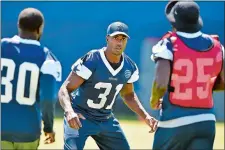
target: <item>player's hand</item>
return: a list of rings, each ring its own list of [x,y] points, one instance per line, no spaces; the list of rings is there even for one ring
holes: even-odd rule
[[[55,142],[55,132],[54,131],[50,133],[45,132],[45,137],[44,144],[49,144]]]
[[[82,125],[79,118],[84,119],[86,119],[83,115],[79,113],[75,113],[74,111],[69,111],[71,112],[66,112],[66,118],[68,123],[71,128],[78,129],[82,127]]]
[[[158,119],[157,121],[154,117],[148,116],[147,116],[145,120],[146,124],[152,129],[148,132],[151,133],[152,133],[156,131],[158,123]]]
[[[161,109],[162,105],[162,99],[158,100],[157,99],[156,103],[154,99],[153,101],[151,96],[150,101],[150,107],[155,110],[157,110]]]

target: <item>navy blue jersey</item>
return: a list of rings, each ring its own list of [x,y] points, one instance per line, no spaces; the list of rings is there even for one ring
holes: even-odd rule
[[[96,120],[105,120],[111,115],[112,111],[112,107],[116,99],[118,94],[122,88],[124,84],[132,83],[138,80],[139,76],[138,69],[136,65],[127,55],[123,54],[122,57],[122,61],[119,67],[115,71],[111,66],[109,62],[108,62],[104,53],[105,48],[101,48],[103,49],[90,51],[90,52],[76,62],[72,67],[72,71],[81,77],[86,80],[72,95],[73,99],[72,102],[75,112],[80,112],[88,118]]]
[[[185,108],[181,107],[171,104],[170,100],[169,99],[169,94],[168,92],[164,95],[163,100],[163,102],[161,114],[160,119],[162,121],[166,121],[179,118],[179,123],[175,123],[171,126],[177,126],[207,120],[215,120],[214,108],[210,109]],[[211,48],[213,44],[213,39],[208,35],[201,32],[199,32],[192,34],[185,33],[181,32],[177,32],[177,34],[182,41],[190,48],[199,52],[207,50]],[[171,38],[167,38],[158,42],[152,49],[152,55],[151,57],[153,61],[157,60],[157,58],[161,58],[173,61],[173,46],[171,40]],[[190,119],[186,118],[184,118],[188,116],[193,117]],[[221,46],[222,51],[224,49],[222,45]]]
[[[1,109],[2,124],[1,129],[2,140],[5,140],[15,142],[30,142],[35,140],[40,137],[41,127],[41,121],[43,118],[44,124],[44,128],[45,132],[51,132],[53,124],[52,117],[52,112],[54,105],[56,101],[57,86],[56,82],[61,81],[61,66],[59,62],[47,48],[40,45],[39,41],[23,39],[18,36],[14,36],[13,38],[5,38],[1,40]],[[43,113],[43,116],[41,116],[41,108]]]

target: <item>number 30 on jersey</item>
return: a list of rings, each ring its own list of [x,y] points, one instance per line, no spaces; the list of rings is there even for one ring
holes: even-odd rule
[[[40,71],[38,66],[36,64],[25,62],[20,65],[18,69],[18,76],[16,76],[15,71],[17,70],[15,62],[13,60],[4,58],[1,58],[1,72],[5,66],[6,67],[7,71],[6,75],[1,77],[1,85],[4,85],[5,91],[5,92],[1,94],[1,103],[9,103],[15,96],[15,99],[19,104],[24,105],[32,105],[34,104],[36,99],[36,95],[38,84],[39,75]],[[29,96],[27,97],[23,96],[25,95],[25,88],[26,76],[28,71],[30,71],[31,74],[29,83]],[[14,96],[13,93],[16,93]],[[16,88],[14,87],[12,86],[16,86]],[[0,87],[3,88],[3,86]]]

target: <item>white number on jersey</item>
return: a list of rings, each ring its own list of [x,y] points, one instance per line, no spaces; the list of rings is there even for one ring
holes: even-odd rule
[[[92,101],[94,100],[88,99],[87,103],[90,108],[99,109],[103,108],[107,100],[107,96],[109,95],[112,88],[112,84],[110,83],[106,83],[100,82],[96,84],[95,87],[97,89],[105,88],[106,89],[104,93],[99,94],[98,98],[102,99],[99,101],[101,102],[97,104]],[[118,85],[117,85],[115,94],[114,95],[113,99],[110,105],[107,106],[106,109],[111,109],[114,103],[116,97],[121,89],[122,89],[123,85],[124,84],[120,84]]]
[[[192,80],[196,80],[197,83],[201,83],[201,86],[196,87],[196,92],[199,99],[203,99],[207,98],[210,91],[209,90],[210,82],[207,81],[211,80],[215,80],[217,78],[211,77],[211,75],[210,74],[206,74],[204,71],[204,67],[209,67],[213,65],[214,59],[210,58],[197,58],[196,61],[196,67],[194,67],[194,65],[191,60],[187,59],[181,59],[177,60],[174,64],[174,68],[177,70],[181,70],[183,66],[187,68],[186,74],[183,76],[179,76],[176,74],[172,74],[172,80],[176,81],[174,86],[176,87],[174,93],[172,93],[172,95],[174,99],[189,100],[193,98],[192,95],[193,97],[193,88],[186,88],[186,90],[182,92],[180,90],[181,84],[188,83],[192,81]],[[194,77],[193,74],[194,68],[195,68],[197,67],[197,77]]]
[[[38,67],[37,65],[32,63],[24,62],[19,66],[17,82],[16,95],[16,100],[19,104],[24,105],[32,105],[35,103],[36,99],[36,95],[38,83],[39,75],[40,72]],[[3,69],[3,67],[7,67],[7,72],[5,77],[2,76],[1,80],[2,80],[1,84],[5,86],[5,95],[1,94],[1,103],[8,103],[12,100],[13,94],[13,84],[11,83],[14,78],[15,74],[14,75],[15,71],[16,65],[14,61],[10,59],[2,58],[1,61],[1,72]],[[25,87],[26,75],[27,71],[29,71],[31,72],[30,83],[29,88],[30,86],[29,93],[29,97],[26,97],[24,96],[25,92]]]

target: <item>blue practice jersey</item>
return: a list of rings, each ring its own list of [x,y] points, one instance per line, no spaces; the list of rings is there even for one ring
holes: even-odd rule
[[[35,40],[31,40],[23,39],[18,36],[14,36],[13,38],[5,38],[1,40],[1,116],[2,120],[1,129],[1,140],[16,142],[30,142],[40,138],[41,128],[41,118],[44,122],[44,132],[51,132],[53,124],[53,115],[54,107],[56,100],[57,87],[57,82],[61,81],[61,66],[59,62],[53,55],[46,47],[41,46],[39,42]],[[43,112],[43,116],[41,116],[41,112]]]
[[[93,50],[88,53],[83,57],[76,61],[76,63],[72,66],[72,70],[81,77],[86,80],[72,95],[72,105],[76,112],[82,113],[85,117],[96,120],[105,120],[112,115],[112,107],[121,89],[123,88],[124,84],[132,83],[138,80],[139,76],[138,69],[136,65],[127,55],[123,54],[122,61],[119,67],[115,71],[111,66],[106,57],[104,53],[105,47],[99,50]]]
[[[207,120],[215,120],[214,108],[210,109],[187,108],[181,107],[171,104],[170,100],[169,99],[169,92],[168,92],[164,95],[163,100],[163,104],[161,112],[160,119],[162,121],[166,121],[175,119],[180,118],[180,120],[172,125],[173,126],[178,126],[196,122]],[[190,48],[199,52],[207,50],[212,47],[213,43],[213,39],[208,35],[204,34],[201,32],[199,32],[192,34],[185,33],[181,32],[177,32],[177,34],[182,41]],[[170,38],[165,38],[157,43],[152,49],[152,54],[151,58],[154,62],[155,61],[159,58],[167,59],[168,60],[173,61],[173,46]],[[193,117],[190,119],[184,117],[188,117],[186,116]],[[224,49],[222,45],[221,46],[222,51]]]

